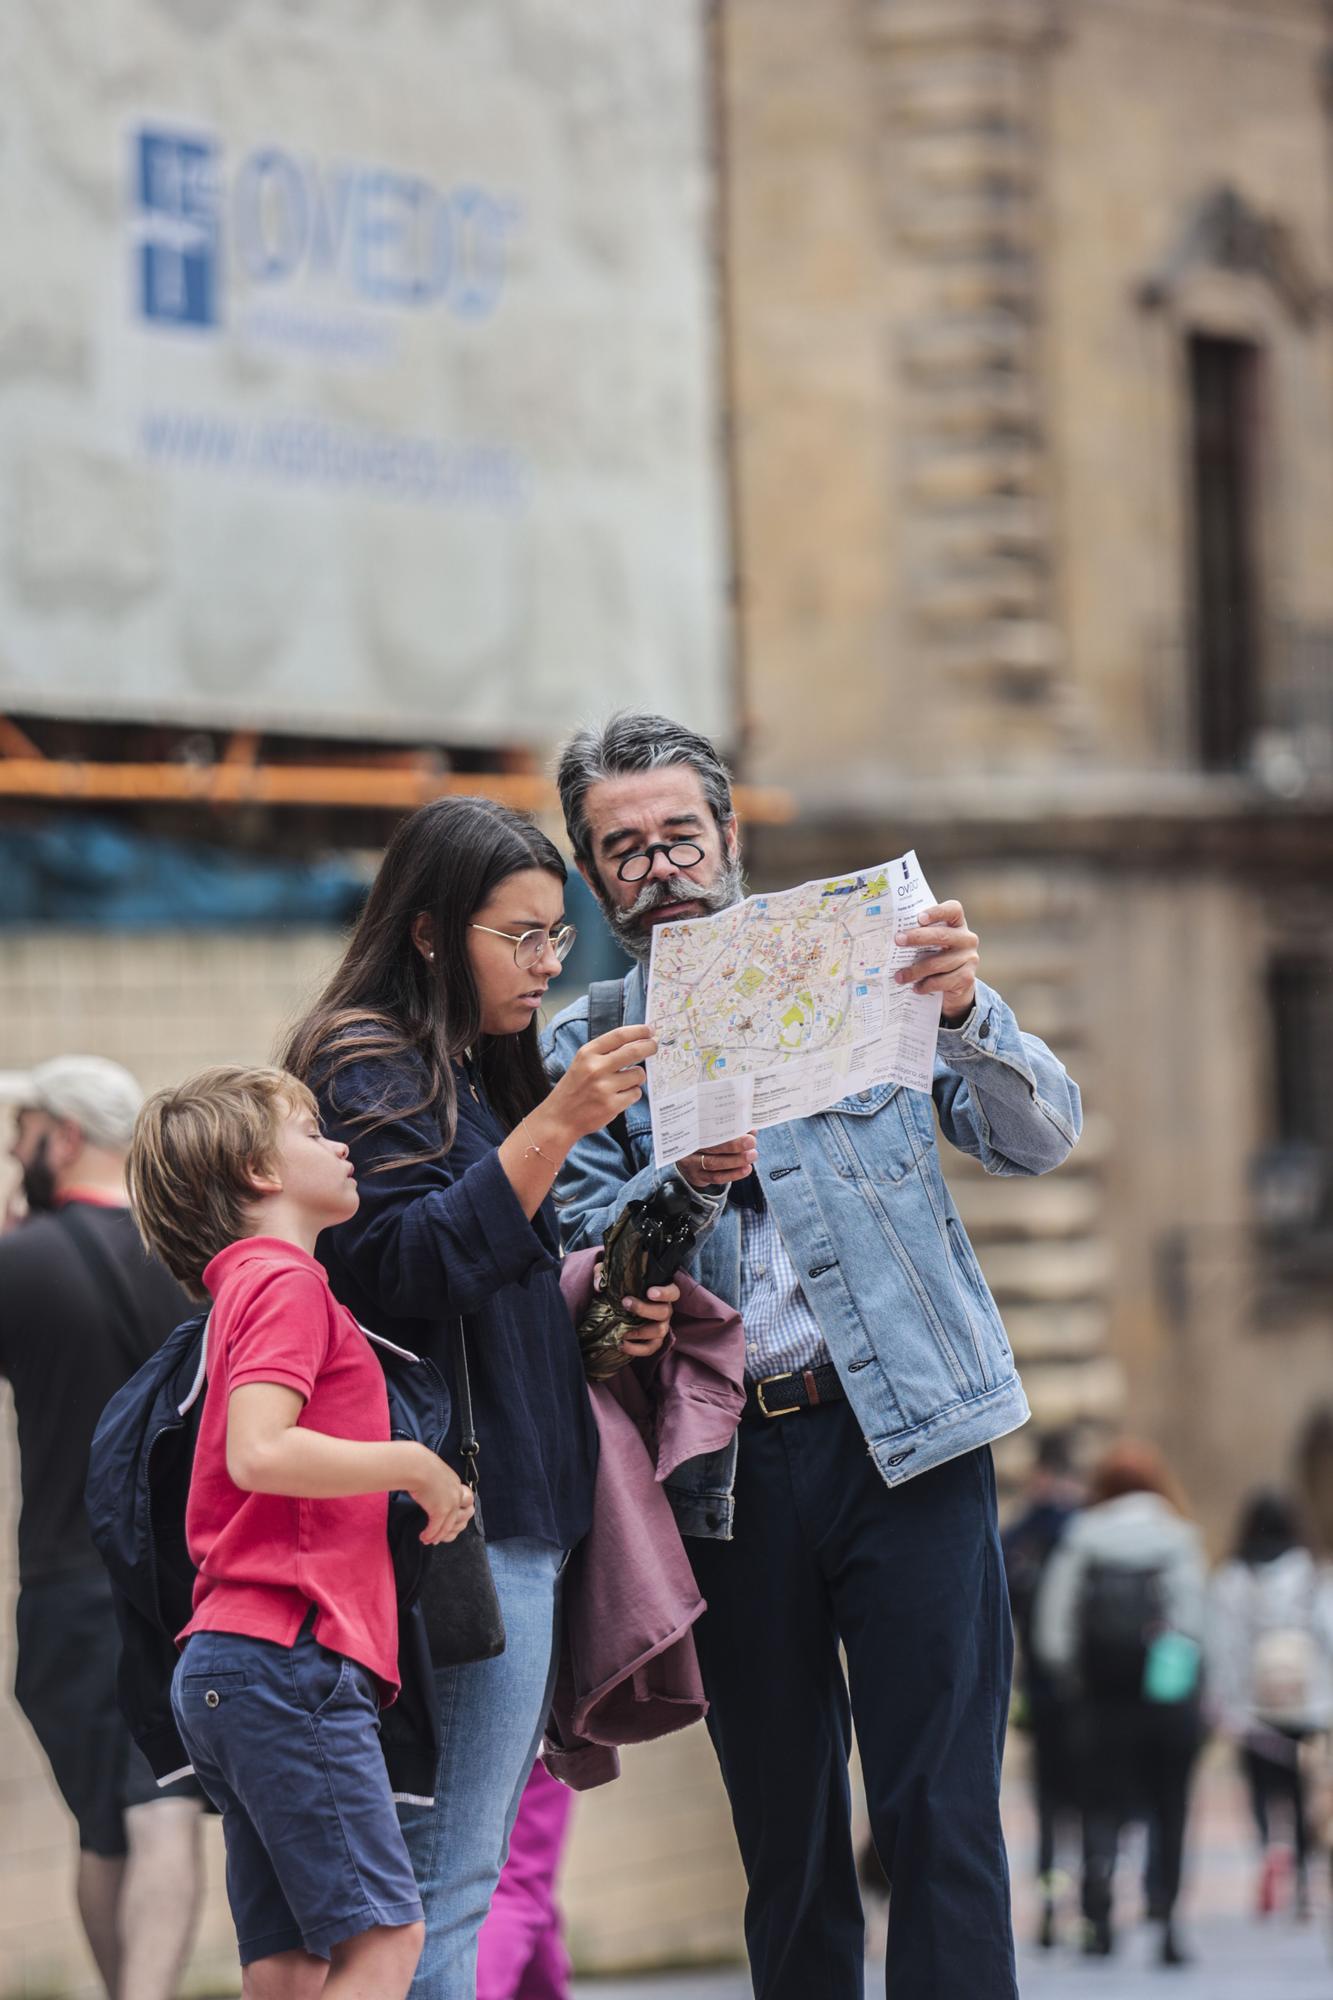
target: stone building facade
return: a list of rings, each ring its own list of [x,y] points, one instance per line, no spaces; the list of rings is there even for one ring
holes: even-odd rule
[[[955,1190],[1018,1351],[1040,1424],[1134,1425],[1167,1445],[1218,1543],[1242,1489],[1285,1472],[1296,1427],[1333,1378],[1333,1057],[1333,135],[1328,96],[1333,37],[1322,0],[724,0],[712,9],[719,160],[719,234],[744,774],[792,789],[800,817],[750,839],[754,879],[787,882],[917,846],[937,895],[959,894],[983,940],[983,970],[1068,1060],[1087,1090],[1088,1132],[1069,1166],[1044,1182],[986,1181],[959,1165]],[[207,1060],[265,1056],[335,946],[328,933],[268,939],[96,938],[44,933],[7,945],[0,980],[8,1066],[82,1044],[130,1062],[150,1085]],[[729,1828],[702,1730],[631,1759],[623,1783],[581,1806],[566,1895],[576,1949],[591,1967],[734,1952],[741,1894]],[[68,1899],[69,1833],[16,1711],[0,1706],[0,1996],[91,1991]],[[232,1957],[213,1827],[209,1905],[191,1990],[229,1991]],[[12,1427],[0,1426],[0,1566],[12,1552]],[[1029,1449],[1022,1435],[1005,1450],[1011,1474]]]
[[[790,879],[916,845],[937,894],[960,894],[983,940],[983,970],[1086,1083],[1089,1135],[1070,1166],[1046,1184],[958,1184],[1043,1423],[1128,1424],[1168,1446],[1216,1541],[1244,1488],[1286,1474],[1294,1431],[1333,1378],[1333,1076],[1326,1042],[1333,1015],[1333,192],[1329,17],[1317,0],[739,0],[720,9],[727,306],[747,774],[795,789],[801,818],[751,843],[756,874]]]

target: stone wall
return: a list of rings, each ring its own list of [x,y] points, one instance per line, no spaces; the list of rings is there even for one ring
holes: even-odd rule
[[[1266,347],[1265,614],[1273,628],[1325,629],[1333,618],[1333,350],[1324,307],[1333,219],[1324,87],[1327,16],[1316,0],[827,0],[735,0],[722,11],[724,201],[745,711],[752,774],[792,786],[813,810],[876,813],[944,795],[966,812],[978,780],[1022,782],[1012,810],[1040,814],[1040,791],[1094,773],[1102,783],[1189,765],[1186,337],[1193,332],[1258,340]]]

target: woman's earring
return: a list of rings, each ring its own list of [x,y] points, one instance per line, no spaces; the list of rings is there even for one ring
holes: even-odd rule
[[[429,949],[426,954],[429,961],[433,962],[435,955],[434,949]]]

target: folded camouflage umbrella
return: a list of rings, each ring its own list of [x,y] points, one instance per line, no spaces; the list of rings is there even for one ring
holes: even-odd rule
[[[604,1241],[601,1289],[579,1322],[578,1335],[588,1380],[604,1381],[633,1358],[623,1349],[624,1336],[645,1324],[619,1303],[627,1296],[646,1301],[649,1287],[668,1284],[692,1250],[703,1221],[679,1175],[667,1174],[648,1197],[629,1201]]]

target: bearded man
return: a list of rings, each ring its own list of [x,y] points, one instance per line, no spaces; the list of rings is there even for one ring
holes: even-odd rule
[[[1039,1174],[1061,1164],[1081,1131],[1080,1094],[1060,1063],[977,975],[978,944],[957,901],[931,907],[897,941],[926,954],[897,978],[943,1000],[931,1095],[883,1083],[847,1096],[827,1111],[706,1148],[677,1163],[708,1219],[693,1269],[706,1288],[739,1308],[747,1333],[747,1404],[734,1444],[682,1468],[668,1487],[707,1608],[695,1629],[715,1745],[747,1874],[746,1937],[757,2000],[862,2000],[864,1931],[852,1838],[848,1761],[854,1720],[875,1844],[891,1887],[887,1982],[895,2000],[1015,2000],[1017,1990],[998,1790],[1013,1651],[990,1446],[1029,1415],[1005,1332],[942,1177],[935,1130],[997,1175]],[[642,1023],[653,926],[724,909],[743,897],[739,835],[726,768],[708,740],[659,715],[630,713],[574,735],[559,758],[558,781],[572,850],[615,935],[637,962],[620,986],[620,1018]],[[599,1243],[628,1200],[649,1194],[656,1180],[647,1096],[614,1127],[577,1142],[557,1183],[568,1248]],[[551,1071],[561,1075],[590,1034],[586,999],[560,1014],[547,1038]]]

